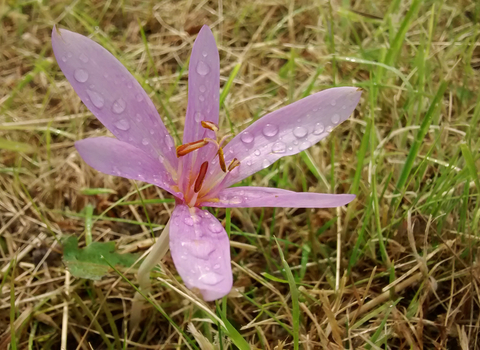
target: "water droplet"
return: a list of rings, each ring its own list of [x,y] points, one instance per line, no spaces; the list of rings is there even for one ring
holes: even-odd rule
[[[137,113],[135,116],[137,122],[141,122],[142,120],[142,116],[141,115]]]
[[[205,97],[202,95],[200,95],[199,98],[200,101],[203,102],[205,101]]]
[[[328,126],[326,129],[326,130],[329,134],[333,129],[333,126]]]
[[[79,81],[77,82],[83,83],[87,81],[89,76],[87,71],[86,71],[82,69],[77,69],[76,71],[75,69],[74,76],[75,80]]]
[[[311,147],[311,143],[307,141],[305,141],[301,143],[298,148],[299,148],[300,151],[302,151],[310,147]]]
[[[165,144],[166,144],[168,148],[172,148],[174,146],[174,142],[172,137],[169,135],[168,134],[165,138]]]
[[[127,85],[127,86],[130,90],[133,86],[133,83],[132,82],[128,82]]]
[[[210,285],[216,285],[221,282],[224,278],[224,277],[214,272],[209,272],[205,274],[204,274],[199,277],[199,281],[205,284]]]
[[[67,56],[63,56],[62,59],[63,62],[66,62],[67,60]]]
[[[68,58],[70,58],[74,55],[70,52],[67,53]]]
[[[268,137],[272,137],[276,135],[278,132],[278,128],[276,125],[270,124],[266,124],[263,129],[263,134]]]
[[[272,147],[272,152],[275,153],[284,153],[286,150],[286,144],[282,142],[276,142]]]
[[[184,219],[184,223],[189,226],[193,226],[193,219],[191,217],[187,217]]]
[[[336,100],[332,100],[331,103],[332,106],[335,106],[336,104]]]
[[[87,56],[83,53],[79,56],[79,58],[82,62],[87,63],[89,60]]]
[[[323,124],[321,123],[317,123],[314,128],[314,132],[312,132],[316,135],[319,135],[324,132],[325,129]]]
[[[203,57],[206,57],[207,56],[207,52],[205,51],[203,51],[202,54]]]
[[[220,268],[220,264],[215,264],[213,267],[214,270],[218,270]]]
[[[143,138],[142,140],[142,144],[145,146],[146,146],[150,143],[149,142],[147,138]]]
[[[87,89],[86,92],[94,106],[100,109],[101,108],[104,106],[104,98],[98,93],[94,91]]]
[[[299,141],[298,143],[298,140],[294,140],[293,143],[294,145],[298,145]]]
[[[119,170],[115,165],[112,170],[115,175],[121,174],[120,173],[120,171]]]
[[[197,66],[196,70],[199,75],[203,76],[207,75],[210,71],[210,69],[208,65],[201,61],[197,64]]]
[[[126,107],[126,103],[123,99],[119,98],[120,99],[115,100],[112,106],[112,111],[117,114],[118,114],[122,113],[125,109]]]
[[[249,166],[253,165],[252,164],[250,160],[249,160],[245,163]]]
[[[143,101],[143,98],[142,93],[141,95],[140,93],[136,95],[136,99],[138,103],[139,102]]]
[[[257,148],[254,152],[254,153],[256,156],[260,156],[261,154],[260,150],[258,149]]]
[[[292,151],[293,149],[292,145],[291,147],[290,145],[288,148],[289,151]]]
[[[184,245],[193,256],[203,260],[208,260],[209,256],[215,249],[215,247],[211,242],[207,241],[196,240],[194,241],[184,242],[183,247]],[[188,217],[184,219],[185,223],[190,226],[193,226],[193,220]],[[192,225],[190,225],[186,222],[187,220],[188,219],[192,220]]]
[[[234,196],[229,202],[229,203],[234,205],[237,204],[241,204],[243,200],[241,200],[243,199],[237,196]]]
[[[206,91],[206,87],[203,85],[202,84],[199,88],[200,92],[204,93]]]
[[[342,108],[343,109],[345,110],[346,109],[346,105],[343,105]]]
[[[202,113],[198,112],[196,112],[195,115],[195,120],[196,122],[200,122],[203,121],[203,117]]]
[[[156,132],[153,130],[154,129],[150,130],[150,134],[152,135]]]
[[[340,116],[338,114],[334,114],[331,119],[332,123],[334,124],[338,124],[340,120]]]
[[[222,231],[222,226],[220,224],[216,223],[211,223],[209,226],[210,231],[212,231],[214,233],[218,233]]]
[[[268,159],[264,159],[262,163],[262,167],[265,168],[266,168],[271,165],[270,161]]]
[[[301,138],[307,135],[307,129],[304,127],[303,127],[299,126],[301,127],[296,127],[293,131],[294,136],[298,138]]]
[[[241,136],[241,140],[242,142],[247,144],[251,143],[254,139],[253,135],[247,131],[244,131]]]
[[[121,119],[114,124],[117,128],[121,130],[126,131],[130,129],[130,125],[128,121],[126,119]]]

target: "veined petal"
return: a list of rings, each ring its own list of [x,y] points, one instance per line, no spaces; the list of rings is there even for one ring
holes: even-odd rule
[[[168,161],[171,169],[177,169],[178,161],[176,157],[174,143],[150,98],[133,76],[129,72],[111,53],[92,40],[79,34],[66,30],[54,28],[52,34],[52,47],[58,63],[65,76],[88,109],[120,140],[128,143],[140,149],[163,162]]]
[[[327,194],[319,193],[297,192],[280,189],[264,187],[250,187],[236,187],[224,189],[217,194],[216,198],[208,199],[201,203],[202,206],[219,207],[238,207],[242,208],[255,207],[274,207],[297,208],[332,208],[345,205],[355,199],[355,195],[349,194]]]
[[[183,195],[174,189],[175,183],[163,164],[143,151],[125,142],[120,141],[114,138],[104,137],[89,138],[75,142],[75,146],[80,155],[88,165],[101,172],[106,174],[118,176],[130,179],[143,181],[159,187],[169,192],[178,198],[183,198]]]
[[[219,105],[220,71],[219,54],[213,34],[208,26],[204,25],[199,32],[192,49],[189,66],[188,83],[188,102],[185,123],[183,139],[184,144],[207,138],[215,139],[216,137],[214,132],[201,126],[201,121],[208,121],[218,125],[219,119]],[[201,149],[186,156],[182,157],[181,161],[183,162],[181,184],[183,190],[186,191],[188,186],[193,184],[188,182],[188,179],[196,178],[191,173],[197,173],[201,164],[205,161],[209,161],[216,154],[215,145],[209,144]]]
[[[229,142],[224,151],[227,165],[234,157],[240,161],[240,166],[229,174],[222,186],[227,187],[267,167],[280,158],[298,153],[308,148],[327,136],[338,125],[349,117],[358,103],[362,92],[353,87],[339,87],[325,90],[312,95],[269,114],[263,117],[248,127]]]
[[[188,83],[188,102],[183,139],[183,143],[187,143],[196,141],[205,137],[215,138],[215,134],[211,131],[202,127],[201,121],[209,121],[218,125],[219,117],[219,104],[220,72],[219,55],[214,37],[209,27],[204,25],[199,32],[192,49],[189,66]]]
[[[233,280],[231,268],[229,239],[225,230],[215,217],[207,211],[196,208],[190,208],[185,205],[177,205],[172,213],[170,228],[170,248],[172,257],[178,272],[188,289],[199,289],[205,301],[212,301],[227,295],[232,288]]]

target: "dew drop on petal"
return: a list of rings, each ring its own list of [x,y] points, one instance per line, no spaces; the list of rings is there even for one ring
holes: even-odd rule
[[[243,200],[241,200],[243,199],[237,196],[234,196],[229,202],[229,203],[234,205],[237,204],[241,204]]]
[[[333,126],[328,126],[326,129],[326,130],[328,133],[332,132],[333,128]]]
[[[314,128],[313,134],[314,133],[315,135],[319,135],[324,132],[325,129],[323,124],[321,123],[317,123]]]
[[[173,138],[169,135],[168,134],[165,138],[165,145],[166,143],[167,147],[171,148],[175,145],[174,144]]]
[[[338,114],[334,114],[331,119],[332,123],[334,124],[338,124],[340,120],[340,116]]]
[[[214,270],[218,270],[220,268],[220,264],[215,264],[213,267]]]
[[[209,225],[209,229],[214,233],[218,233],[222,231],[222,226],[220,224],[216,223],[212,223],[210,224]]]
[[[83,69],[78,69],[74,71],[74,77],[78,82],[83,83],[87,81],[89,77],[89,76],[88,72]]]
[[[74,55],[70,52],[67,53],[68,58],[70,58]]]
[[[128,121],[125,119],[120,119],[120,120],[114,123],[114,124],[119,130],[126,131],[130,129],[130,125]]]
[[[137,113],[135,116],[135,117],[137,121],[137,122],[141,122],[142,120],[142,116],[141,115]]]
[[[202,113],[198,112],[196,112],[194,117],[196,122],[198,122],[198,123],[202,121],[203,121],[204,118],[203,117]]]
[[[140,93],[136,95],[136,98],[137,102],[141,102],[143,99],[142,93],[141,95]]]
[[[196,70],[199,75],[203,76],[207,75],[210,71],[210,70],[209,66],[202,61],[200,61],[197,65]]]
[[[246,144],[247,144],[251,143],[254,139],[253,135],[250,132],[246,131],[241,134],[241,141]]]
[[[79,56],[79,58],[82,62],[87,63],[89,60],[87,56],[83,53]]]
[[[145,146],[146,146],[150,143],[149,142],[147,138],[143,138],[142,140],[142,144]]]
[[[298,145],[299,141],[298,143],[298,140],[294,140],[293,143],[294,145]]]
[[[300,151],[302,151],[310,147],[311,147],[311,143],[309,141],[305,141],[301,143],[298,148],[299,148]]]
[[[257,148],[254,152],[255,157],[256,156],[260,156],[261,154],[260,150],[258,149]]]
[[[286,150],[286,144],[283,142],[279,142],[281,141],[277,142],[272,146],[272,152],[275,153],[284,153]]]
[[[335,106],[336,104],[336,100],[332,100],[331,102],[331,106]]]
[[[100,109],[101,108],[104,106],[104,98],[98,93],[94,91],[87,89],[86,92],[94,106]]]
[[[205,101],[205,97],[202,95],[200,95],[199,98],[200,101],[203,102]]]
[[[123,99],[119,98],[120,99],[115,100],[112,106],[112,111],[117,114],[121,114],[125,109],[126,107],[126,103]]]
[[[298,138],[301,138],[307,135],[307,129],[304,127],[298,126],[300,127],[296,127],[293,131],[294,136]]]
[[[199,91],[203,93],[207,90],[206,89],[205,85],[200,85],[199,90],[201,90]]]
[[[66,62],[67,60],[67,56],[64,56],[61,58],[63,62]]]
[[[216,285],[221,282],[224,278],[224,277],[214,272],[208,272],[208,273],[201,275],[198,280],[203,283],[209,285]]]
[[[249,166],[253,165],[252,164],[250,160],[249,160],[245,163]]]
[[[207,56],[207,52],[205,51],[203,51],[202,54],[203,57],[206,57]]]
[[[189,226],[193,226],[193,219],[191,217],[187,217],[184,219],[184,223]]]
[[[278,128],[276,125],[270,124],[266,124],[263,128],[262,132],[263,132],[264,135],[268,137],[272,137],[276,135],[278,132]]]
[[[270,161],[268,159],[264,159],[262,163],[262,167],[265,168],[266,168],[271,165]]]

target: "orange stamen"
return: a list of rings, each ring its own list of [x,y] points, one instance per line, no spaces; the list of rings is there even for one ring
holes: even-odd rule
[[[212,131],[217,132],[219,130],[217,125],[215,123],[208,121],[201,121],[201,126]]]
[[[225,162],[224,153],[222,148],[219,148],[217,153],[219,157],[219,163],[221,168],[223,172],[226,172],[226,166]]]
[[[205,176],[207,172],[208,167],[208,163],[206,160],[201,166],[199,172],[199,174],[195,182],[194,188],[194,192],[197,193],[199,192],[202,186]]]
[[[189,143],[178,146],[176,149],[177,158],[178,158],[196,150],[208,144],[208,141],[204,140],[201,140]]]
[[[231,171],[235,168],[240,165],[240,160],[239,162],[237,158],[234,158],[230,163],[228,167],[228,171],[230,172]]]

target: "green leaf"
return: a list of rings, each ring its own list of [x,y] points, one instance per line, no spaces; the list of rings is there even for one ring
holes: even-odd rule
[[[66,266],[72,275],[78,278],[82,278],[98,280],[109,272],[110,267],[105,260],[114,265],[119,265],[129,267],[134,264],[139,256],[132,254],[119,254],[115,252],[115,242],[93,242],[85,248],[80,249],[78,246],[78,237],[70,236],[64,242],[64,253],[63,260]]]

